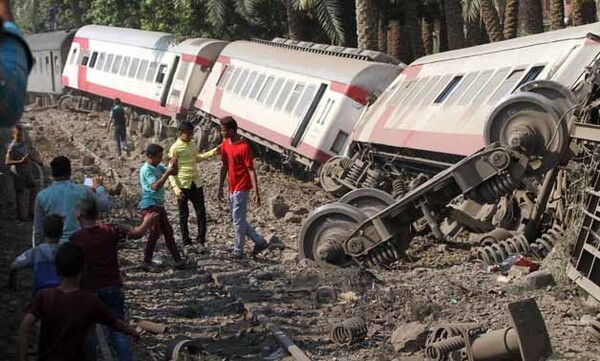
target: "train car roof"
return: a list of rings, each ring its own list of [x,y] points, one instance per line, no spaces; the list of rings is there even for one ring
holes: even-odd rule
[[[410,66],[463,58],[483,55],[501,51],[543,44],[545,43],[550,44],[566,40],[579,39],[585,38],[588,33],[592,33],[600,36],[600,21],[596,23],[541,33],[498,42],[466,48],[449,51],[422,57],[414,61]]]
[[[148,31],[134,29],[95,25],[88,25],[79,29],[76,36],[79,37],[132,46],[161,50],[167,50],[170,46],[175,44],[175,36],[169,33]]]
[[[178,44],[171,47],[171,50],[177,52],[184,54],[196,54],[201,51],[205,47],[214,44],[223,44],[227,43],[226,41],[207,38],[189,38],[184,40]]]
[[[248,41],[235,41],[226,46],[221,53],[222,56],[238,59],[261,66],[308,75],[314,77],[342,83],[362,86],[366,90],[378,88],[375,82],[380,81],[381,74],[395,77],[405,65],[395,65],[333,56],[274,46]],[[388,72],[382,71],[388,68]]]
[[[25,39],[29,46],[32,51],[43,50],[51,50],[60,49],[63,44],[71,39],[77,30],[75,29],[71,30],[63,30],[51,32],[33,34],[25,36]]]

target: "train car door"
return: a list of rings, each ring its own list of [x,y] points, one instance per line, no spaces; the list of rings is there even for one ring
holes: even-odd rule
[[[313,115],[327,87],[328,84],[322,83],[319,88],[305,115],[296,131],[292,137],[291,142],[291,146],[295,148],[298,146],[306,131]]]
[[[173,82],[174,74],[176,70],[178,67],[180,59],[180,56],[176,56],[171,67],[164,86],[160,101],[160,105],[161,107],[165,107],[166,106],[166,102],[170,91],[171,86]],[[161,69],[160,67],[158,76],[160,77]],[[163,67],[163,65],[160,66]],[[164,71],[164,69],[161,70]],[[158,77],[157,80],[159,80]]]

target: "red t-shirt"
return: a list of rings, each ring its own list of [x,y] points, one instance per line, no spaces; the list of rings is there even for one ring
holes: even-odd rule
[[[249,169],[253,167],[253,161],[250,147],[245,140],[241,140],[233,144],[230,139],[226,139],[222,142],[220,151],[223,163],[227,166],[228,172],[228,180],[230,193],[238,191],[248,191],[252,189],[252,184]]]
[[[119,268],[118,259],[118,241],[127,237],[127,231],[119,226],[111,224],[104,224],[89,228],[82,228],[71,235],[70,240],[83,248],[85,260],[84,269],[80,283],[80,287],[85,290],[96,291],[111,286],[122,286]]]
[[[83,360],[82,347],[87,334],[91,326],[96,323],[101,323],[114,328],[118,325],[117,319],[110,309],[90,292],[83,290],[77,290],[65,292],[58,288],[42,289],[36,293],[33,303],[27,311],[41,320],[38,355],[40,361],[76,361]]]

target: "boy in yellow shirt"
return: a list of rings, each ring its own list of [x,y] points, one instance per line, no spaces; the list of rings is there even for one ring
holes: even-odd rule
[[[193,138],[194,127],[190,122],[184,121],[178,127],[179,135],[177,140],[170,148],[168,155],[177,159],[178,171],[176,175],[172,175],[169,179],[177,199],[179,214],[179,220],[181,233],[184,246],[192,244],[189,234],[188,222],[189,212],[188,201],[191,201],[196,213],[198,227],[197,246],[200,253],[205,252],[206,220],[206,215],[203,189],[203,185],[200,179],[196,164],[201,161],[207,160],[218,153],[218,147],[204,153],[199,154],[195,145],[191,142]]]

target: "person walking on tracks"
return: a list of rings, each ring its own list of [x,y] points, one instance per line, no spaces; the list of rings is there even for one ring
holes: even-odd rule
[[[121,155],[121,145],[126,151],[127,155],[130,155],[129,148],[126,138],[126,126],[125,109],[121,106],[121,102],[120,98],[114,98],[114,105],[110,112],[110,118],[107,127],[107,133],[110,132],[110,128],[112,123],[114,126],[114,137],[116,144],[117,155],[120,157]]]
[[[191,141],[193,137],[194,127],[190,122],[184,121],[178,127],[179,133],[179,137],[169,150],[169,157],[177,159],[178,171],[176,175],[172,175],[169,179],[177,200],[179,215],[180,229],[184,246],[192,244],[189,234],[188,222],[189,212],[188,201],[191,201],[196,214],[198,230],[197,239],[197,246],[200,253],[205,252],[206,222],[206,216],[204,195],[202,183],[200,179],[196,164],[201,161],[206,160],[218,153],[218,147],[199,155],[196,147]]]
[[[229,191],[229,203],[235,230],[235,242],[233,254],[234,258],[239,259],[244,257],[243,249],[246,235],[255,243],[251,256],[255,256],[269,247],[266,240],[247,223],[246,216],[249,194],[253,190],[253,200],[258,207],[261,203],[256,174],[253,165],[252,153],[249,144],[237,134],[237,122],[231,117],[226,117],[220,120],[223,140],[220,149],[222,160],[222,167],[219,182],[218,199],[223,200],[223,187],[226,176],[228,177]]]

